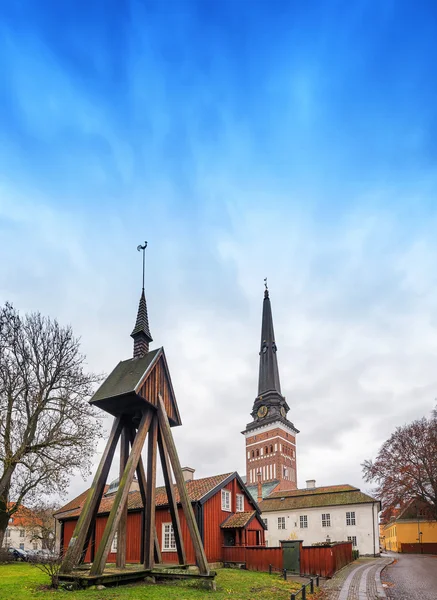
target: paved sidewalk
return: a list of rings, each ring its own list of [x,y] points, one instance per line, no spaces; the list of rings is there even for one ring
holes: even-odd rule
[[[327,600],[376,600],[385,599],[386,595],[381,582],[380,572],[384,567],[392,562],[392,558],[361,558],[349,565],[336,574],[332,579],[326,581],[323,587],[326,593]]]

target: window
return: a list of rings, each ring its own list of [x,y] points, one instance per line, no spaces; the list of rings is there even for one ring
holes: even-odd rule
[[[230,512],[231,510],[231,492],[227,490],[222,490],[221,494],[221,498],[222,510]]]
[[[270,453],[273,453],[273,445],[271,445],[270,448]]]
[[[352,542],[353,547],[357,547],[357,540],[356,536],[348,536],[348,538],[347,538],[349,542]]]
[[[176,546],[173,527],[172,523],[163,523],[163,542],[162,547],[163,551],[172,551],[176,550]]]
[[[264,518],[262,519],[266,528],[267,531],[268,529],[268,522],[267,518]]]
[[[353,511],[351,512],[346,512],[346,523],[348,526],[351,525],[356,525],[355,512]]]
[[[20,538],[24,538],[25,536],[25,531],[24,529],[20,529]]]
[[[236,512],[243,512],[244,510],[244,495],[240,494],[236,494]]]
[[[38,549],[38,545],[39,544],[35,543],[33,545],[33,550],[37,550]]]
[[[117,552],[118,542],[118,536],[117,532],[116,532],[113,539],[111,547],[111,551],[112,553],[116,553]]]
[[[268,452],[268,448],[266,445],[265,449],[265,453],[267,456]]]
[[[330,519],[330,514],[328,513],[323,513],[322,516],[322,527],[329,527],[331,526]]]
[[[20,543],[19,546],[20,550],[24,550],[24,543]]]
[[[254,452],[252,449],[251,456],[253,459],[254,457]]]
[[[278,517],[278,529],[282,529],[285,530],[285,517]]]
[[[308,520],[307,515],[300,515],[300,528],[308,528]]]
[[[5,536],[6,538],[10,537],[11,533],[9,528],[6,528],[5,532]]]

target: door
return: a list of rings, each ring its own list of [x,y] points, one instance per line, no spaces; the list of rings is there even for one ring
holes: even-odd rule
[[[283,568],[291,572],[300,574],[300,541],[282,541],[283,555]]]

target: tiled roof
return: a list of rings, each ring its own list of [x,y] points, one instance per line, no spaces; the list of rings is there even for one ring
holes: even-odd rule
[[[192,502],[200,500],[207,494],[226,480],[232,473],[223,474],[185,482],[189,497]],[[79,516],[85,502],[88,491],[87,490],[59,510],[55,515],[60,519]],[[128,496],[128,510],[137,510],[143,507],[140,491],[131,491]],[[115,496],[115,494],[102,498],[99,508],[98,514],[102,514],[110,512]],[[164,486],[156,488],[156,506],[164,506],[168,504],[167,495]],[[175,484],[174,487],[176,502],[180,502],[180,496]]]
[[[273,492],[268,498],[283,497],[308,496],[312,496],[318,494],[322,494],[355,491],[359,491],[359,489],[353,486],[346,484],[342,485],[324,486],[313,488],[306,488],[294,490],[283,491]]]
[[[292,510],[296,510],[308,508],[315,508],[327,506],[346,505],[360,504],[378,502],[374,498],[351,486],[344,486],[352,489],[341,491],[330,492],[296,495],[289,492],[281,492],[275,493],[262,501],[259,506],[262,513],[274,511]]]
[[[247,512],[241,512],[234,514],[229,517],[221,524],[221,528],[244,528],[252,519],[255,515],[257,511],[251,511]]]
[[[34,515],[31,509],[21,505],[17,510],[11,517],[12,521],[10,524],[11,527],[21,527],[34,526],[41,523],[42,524],[40,519]],[[8,508],[13,508],[14,503],[10,502],[12,503],[8,503]]]

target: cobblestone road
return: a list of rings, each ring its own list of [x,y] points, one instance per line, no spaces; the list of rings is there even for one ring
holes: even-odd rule
[[[390,558],[379,558],[373,559],[361,558],[343,569],[332,578],[325,583],[324,588],[326,592],[327,600],[374,600],[385,599],[386,597],[381,581],[380,574],[382,569],[394,559]]]
[[[382,581],[388,585],[386,589],[387,595],[390,600],[437,600],[437,556],[421,555],[393,554],[390,556],[396,560],[382,572]]]

